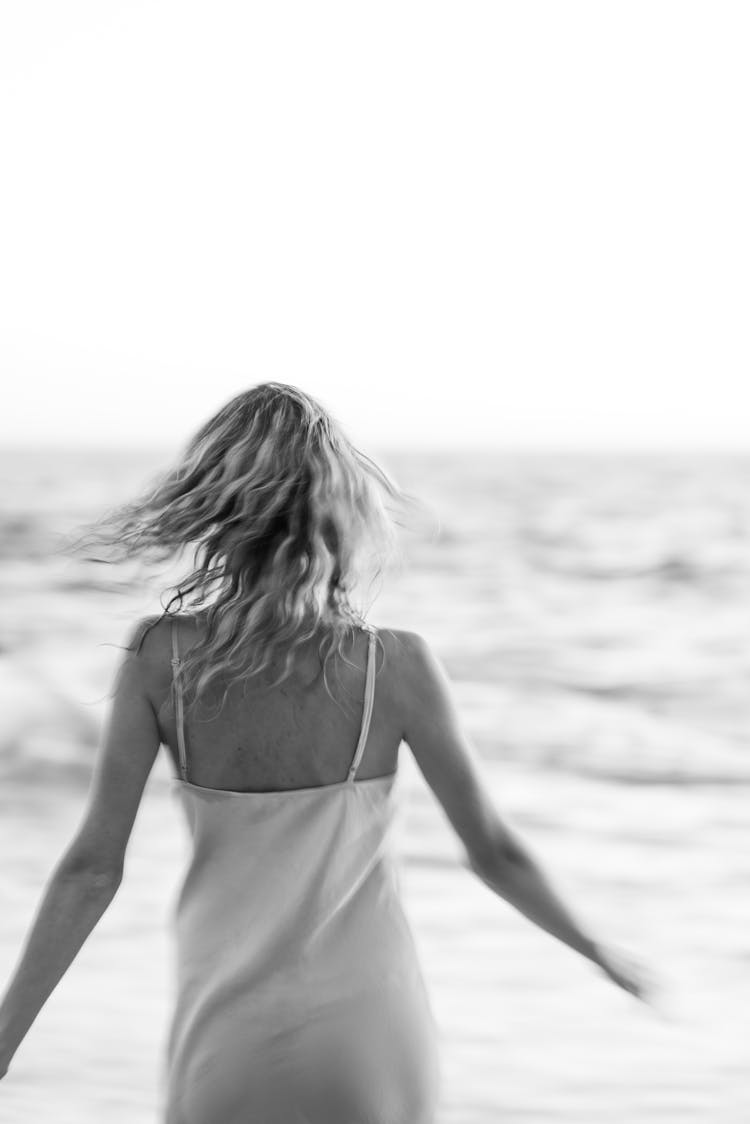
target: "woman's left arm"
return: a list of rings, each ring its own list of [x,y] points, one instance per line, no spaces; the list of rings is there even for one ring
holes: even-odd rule
[[[110,712],[92,774],[85,813],[79,828],[49,878],[15,970],[0,1001],[0,1076],[4,1075],[15,1052],[43,1006],[115,896],[123,877],[125,852],[143,791],[160,745],[156,715],[145,688],[144,657],[131,650],[126,653],[117,674]],[[134,650],[142,629],[139,623],[127,646]]]

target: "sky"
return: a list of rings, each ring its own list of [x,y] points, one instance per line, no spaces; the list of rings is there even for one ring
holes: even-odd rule
[[[698,448],[749,451],[750,148],[748,144],[750,8],[746,3],[655,0],[411,2],[273,3],[9,0],[0,15],[0,306],[0,368],[5,388],[0,443],[95,446],[172,444],[185,438],[230,396],[263,380],[290,382],[319,397],[355,440],[380,447],[639,449]]]

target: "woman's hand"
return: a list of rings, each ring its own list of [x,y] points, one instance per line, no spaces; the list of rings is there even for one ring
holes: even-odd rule
[[[592,960],[614,984],[643,1002],[651,1003],[653,984],[643,966],[637,961],[626,954],[612,948],[597,945]]]

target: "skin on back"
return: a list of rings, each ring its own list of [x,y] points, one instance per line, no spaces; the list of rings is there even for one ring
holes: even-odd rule
[[[342,657],[335,653],[326,664],[326,677],[333,699],[327,691],[317,641],[307,643],[296,660],[292,676],[274,686],[278,668],[232,685],[224,699],[225,680],[202,694],[193,713],[186,711],[183,727],[186,733],[189,782],[205,787],[238,791],[276,791],[335,784],[346,778],[358,742],[363,718],[368,635],[360,629],[344,646]],[[356,779],[377,777],[395,771],[402,729],[393,705],[393,669],[396,647],[390,633],[382,632],[373,654],[376,672],[374,713]],[[163,743],[168,747],[174,770],[178,772],[177,735],[170,691],[170,675],[163,672],[171,654],[171,643],[166,626],[155,640],[154,703]],[[202,626],[189,617],[175,622],[181,656],[199,640]]]
[[[243,700],[241,687],[231,690],[224,710],[212,720],[221,694],[207,697],[196,717],[186,717],[189,780],[196,785],[242,791],[264,791],[335,783],[346,776],[361,724],[367,637],[363,632],[345,653],[355,666],[336,660],[342,687],[338,688],[329,663],[329,683],[341,706],[337,706],[325,691],[314,650],[302,662],[298,679],[275,688],[253,687]],[[363,779],[395,772],[401,740],[409,745],[419,768],[467,850],[472,867],[483,869],[506,834],[484,783],[476,754],[461,727],[446,673],[423,637],[411,631],[378,629],[383,651],[377,645],[375,700],[367,746],[356,777]],[[110,872],[122,872],[125,850],[145,784],[161,744],[167,747],[177,775],[177,743],[171,695],[171,640],[168,620],[162,620],[148,631],[138,654],[126,652],[117,677],[110,715],[93,773],[86,813],[67,854],[74,865],[92,865]],[[180,618],[178,638],[181,656],[198,640],[199,624],[192,618]],[[139,622],[128,641],[134,648],[148,622]]]

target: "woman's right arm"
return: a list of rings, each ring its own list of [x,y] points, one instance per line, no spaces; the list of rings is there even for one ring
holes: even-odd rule
[[[642,999],[646,988],[637,969],[597,943],[559,897],[521,839],[502,820],[488,792],[475,751],[462,730],[446,672],[424,639],[414,632],[400,632],[399,674],[400,708],[403,715],[403,739],[407,742],[419,767],[465,847],[470,868],[491,889],[539,927],[600,967],[614,983]]]

